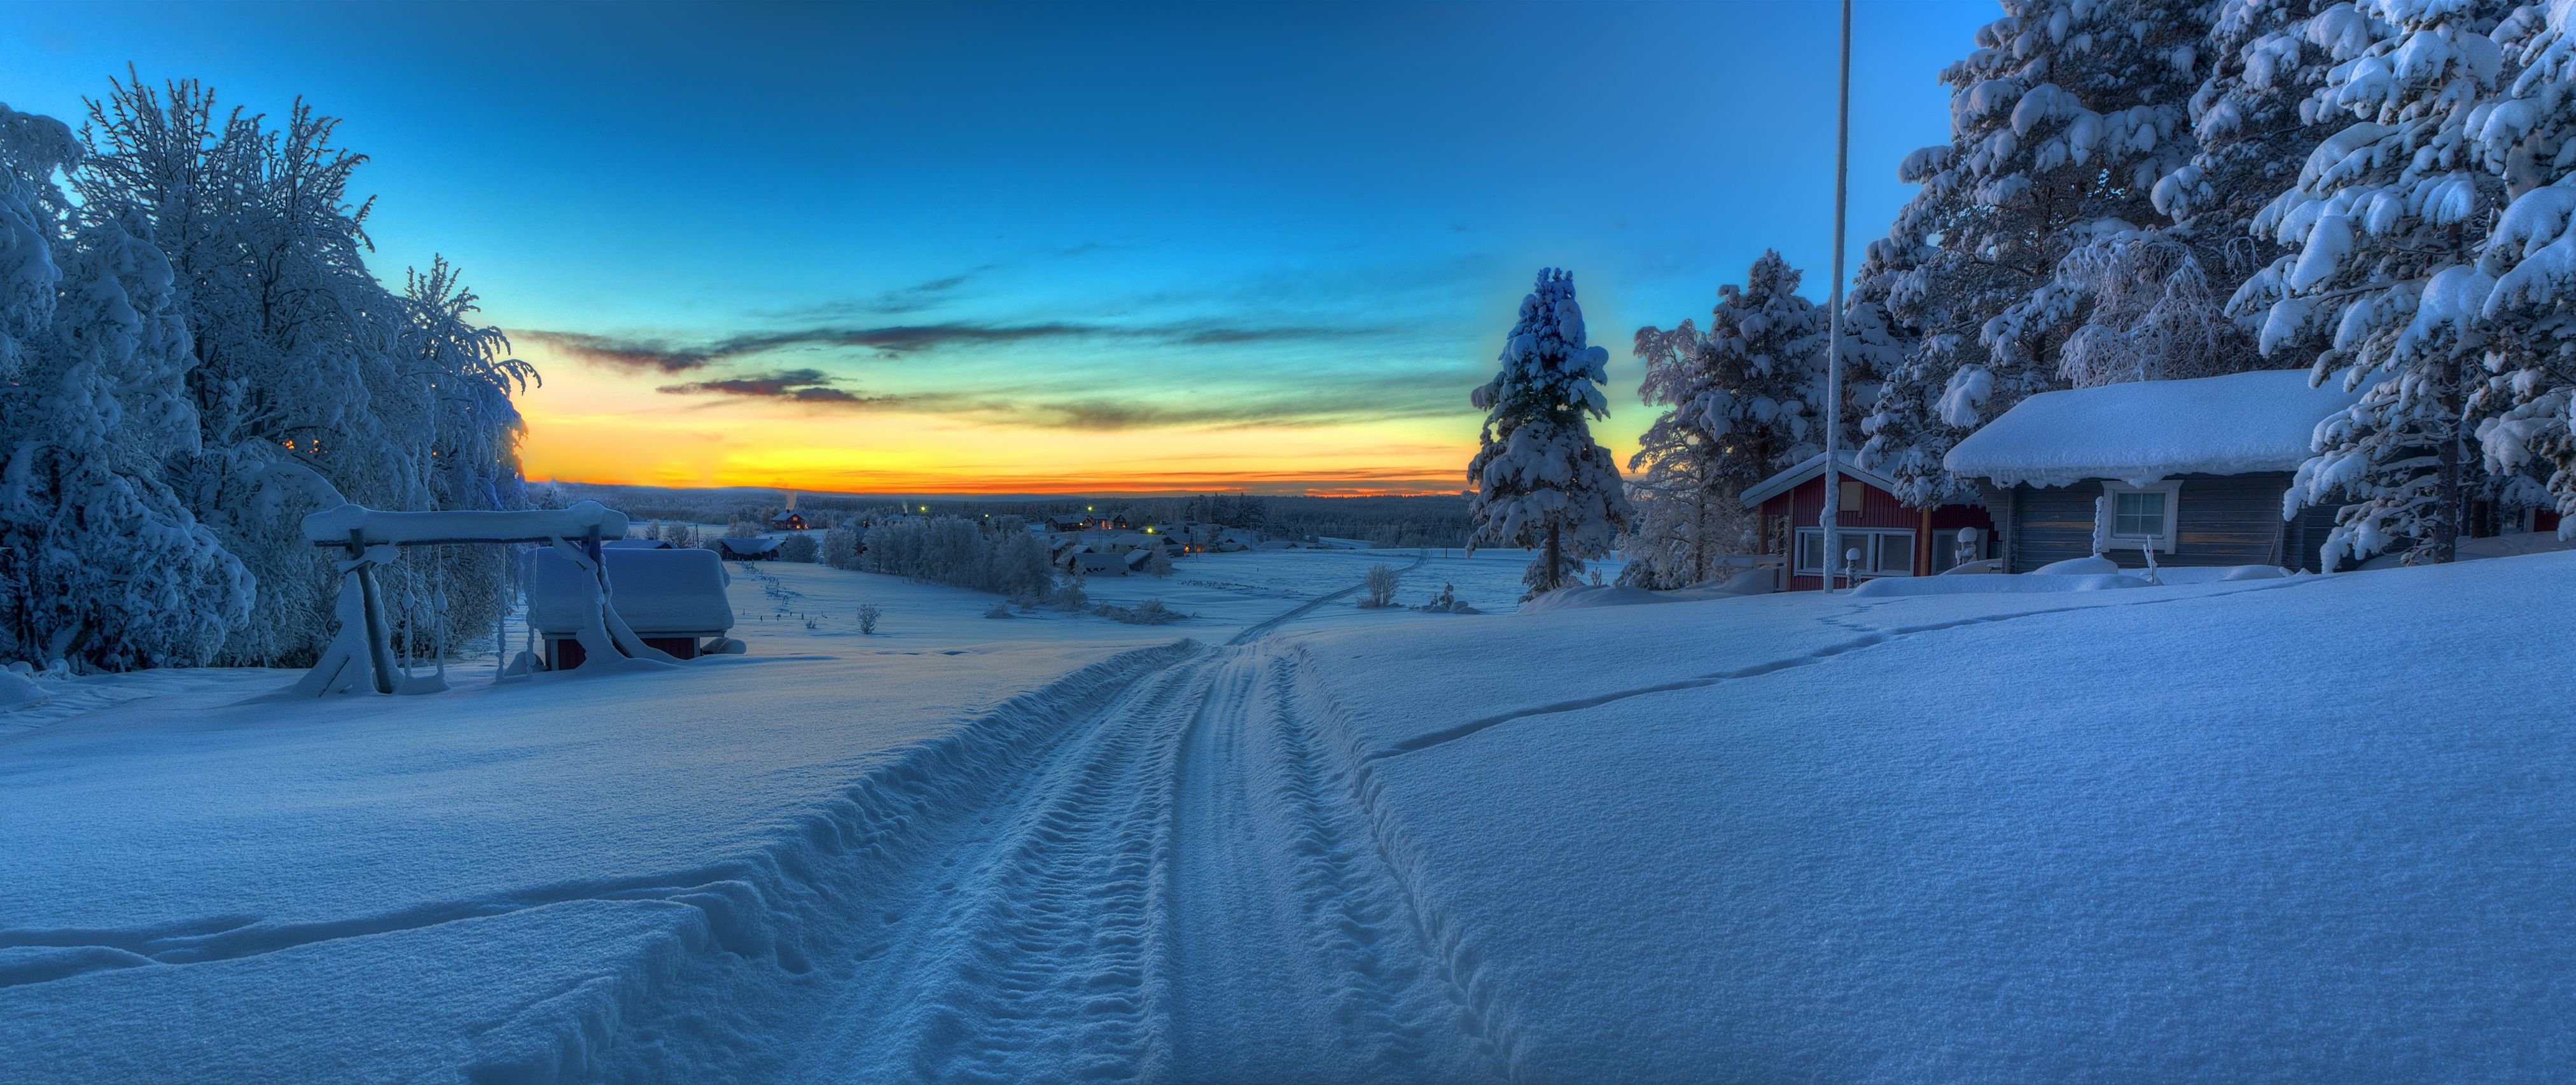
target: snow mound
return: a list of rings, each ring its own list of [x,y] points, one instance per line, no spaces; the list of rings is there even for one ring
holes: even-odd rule
[[[2066,592],[2140,588],[2150,586],[2148,581],[2137,576],[2121,574],[2055,574],[2034,573],[2013,576],[1924,577],[1887,577],[1866,582],[1848,594],[1858,597],[1892,597]]]
[[[47,694],[39,684],[24,675],[11,671],[0,671],[0,710],[10,710],[35,704],[47,699]]]
[[[2159,570],[2158,579],[2165,585],[2195,584],[2278,579],[2293,575],[2289,570],[2267,565],[2243,565],[2239,566],[2165,567]]]
[[[2067,559],[2043,565],[2033,571],[2033,575],[2053,575],[2058,574],[2071,575],[2116,574],[2122,571],[2121,567],[2112,560],[2097,555],[2080,558]]]
[[[1666,603],[1681,601],[1668,594],[1634,587],[1577,585],[1542,594],[1522,605],[1516,613],[1524,614],[1618,606]]]
[[[2316,425],[2356,403],[2360,395],[2335,384],[2311,389],[2306,370],[2256,372],[2187,380],[2151,381],[2035,394],[1958,443],[1943,460],[1952,473],[2005,485],[2063,486],[2087,479],[2112,479],[2143,485],[2162,478],[2191,473],[2235,474],[2294,470],[2310,455]]]

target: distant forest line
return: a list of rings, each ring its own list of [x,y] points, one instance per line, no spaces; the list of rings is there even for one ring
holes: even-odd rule
[[[1092,511],[1125,515],[1133,523],[1207,522],[1256,529],[1278,538],[1324,537],[1361,540],[1383,547],[1462,547],[1471,528],[1465,495],[1330,497],[1220,493],[1150,497],[1020,496],[998,497],[929,497],[797,492],[794,508],[819,523],[901,507],[907,511],[964,517],[1068,515]],[[557,482],[552,488],[565,500],[595,499],[638,519],[724,524],[741,518],[765,522],[787,506],[787,491],[764,488],[692,489]]]

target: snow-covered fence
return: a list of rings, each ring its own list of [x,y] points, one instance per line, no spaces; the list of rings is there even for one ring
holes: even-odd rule
[[[386,512],[349,503],[309,515],[302,522],[303,535],[315,546],[339,546],[347,552],[338,565],[344,580],[335,611],[340,627],[314,667],[292,689],[308,696],[357,691],[361,683],[379,694],[429,693],[445,688],[442,678],[413,676],[396,666],[375,567],[393,561],[400,547],[468,543],[544,543],[588,575],[582,627],[575,636],[589,659],[607,660],[625,657],[668,664],[677,660],[645,644],[615,611],[600,555],[603,538],[622,538],[629,528],[626,514],[586,500],[560,510]]]

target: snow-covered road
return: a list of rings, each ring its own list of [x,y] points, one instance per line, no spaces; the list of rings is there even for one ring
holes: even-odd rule
[[[711,959],[635,1020],[601,1072],[610,1079],[661,1080],[721,1065],[745,1079],[1001,1081],[1091,1080],[1276,1081],[1285,1068],[1321,1081],[1500,1081],[1503,1069],[1433,949],[1362,808],[1347,741],[1320,732],[1301,654],[1264,631],[1358,590],[1356,585],[1288,608],[1217,647],[1192,642],[1128,654],[1028,696],[936,783],[906,800],[871,858],[815,880],[805,956],[838,962],[785,980],[752,962]]]

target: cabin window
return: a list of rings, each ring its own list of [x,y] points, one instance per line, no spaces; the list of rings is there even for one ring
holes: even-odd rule
[[[1912,529],[1842,528],[1839,532],[1842,549],[1859,551],[1860,557],[1852,566],[1852,571],[1859,577],[1912,575],[1915,533]],[[1822,528],[1798,528],[1795,572],[1804,575],[1824,575],[1824,534]],[[1833,563],[1833,571],[1838,577],[1843,571],[1843,563],[1838,557]]]
[[[2141,486],[2106,481],[2103,512],[2110,520],[2105,533],[2113,549],[2130,550],[2146,546],[2167,554],[2174,551],[2181,481],[2169,480]]]

